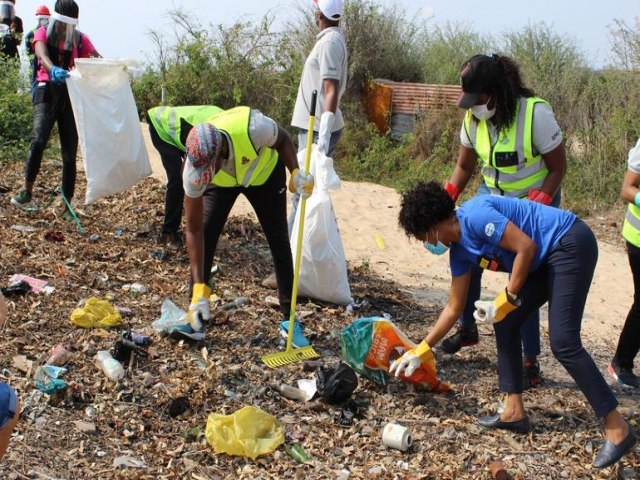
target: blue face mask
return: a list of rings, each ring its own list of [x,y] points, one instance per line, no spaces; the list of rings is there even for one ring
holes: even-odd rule
[[[440,242],[438,238],[437,239],[437,244],[433,244],[427,241],[424,242],[424,247],[431,253],[435,255],[442,255],[446,253],[449,247],[448,247],[441,242]],[[437,236],[437,231],[436,234]]]

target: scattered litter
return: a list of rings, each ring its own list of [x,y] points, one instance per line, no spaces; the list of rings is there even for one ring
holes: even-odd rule
[[[97,234],[93,234],[89,237],[89,241],[92,242],[98,242],[96,241],[100,240],[100,236]]]
[[[130,456],[122,456],[116,457],[113,461],[113,466],[116,468],[148,468],[144,461],[138,459]]]
[[[127,307],[115,306],[116,311],[124,318],[133,317],[133,310]]]
[[[175,418],[181,415],[189,410],[190,406],[188,397],[182,396],[172,400],[169,405],[168,412],[171,417]]]
[[[163,301],[161,308],[161,317],[153,322],[152,323],[152,327],[157,333],[168,332],[173,327],[189,324],[187,313],[176,305],[168,298]]]
[[[265,301],[266,304],[273,307],[279,307],[280,305],[279,300],[277,297],[273,296],[267,296],[264,301]]]
[[[32,226],[22,225],[12,225],[10,228],[17,231],[24,233],[30,233],[34,232],[38,230],[38,228]]]
[[[249,303],[249,299],[247,297],[241,296],[236,298],[232,301],[224,304],[220,307],[223,310],[229,310],[239,308],[241,308],[245,306]]]
[[[142,283],[136,282],[132,284],[131,284],[128,289],[131,293],[138,294],[143,294],[148,292],[148,288],[144,285]],[[122,288],[125,289],[125,287]]]
[[[374,238],[376,244],[380,250],[385,250],[386,248],[386,244],[381,234],[377,232]]]
[[[100,300],[92,296],[85,302],[84,306],[76,309],[72,312],[70,320],[74,325],[84,328],[93,328],[91,327],[103,328],[115,326],[122,323],[122,318],[118,312],[113,308],[107,300]]]
[[[151,255],[154,259],[162,261],[166,260],[169,256],[168,252],[164,250],[160,250],[158,251],[153,251]]]
[[[341,347],[343,360],[349,364],[358,373],[381,385],[386,385],[389,379],[388,370],[392,362],[403,355],[407,350],[417,347],[401,330],[390,321],[377,317],[357,319],[343,329],[341,335]],[[437,376],[435,360],[422,362],[419,368],[409,377],[401,374],[400,378],[406,382],[423,385],[437,392],[447,391],[451,389],[448,384],[439,380]]]
[[[111,356],[110,352],[103,350],[97,352],[95,359],[97,364],[103,371],[107,377],[112,381],[118,381],[123,379],[125,375],[124,369],[121,363],[120,363],[115,359]]]
[[[16,369],[24,373],[29,377],[34,367],[34,361],[29,359],[24,355],[17,355],[13,357],[13,364]]]
[[[22,282],[26,282],[31,288],[34,293],[38,293],[42,292],[44,288],[48,285],[47,281],[37,279],[26,275],[20,274],[14,274],[10,279],[10,286],[16,286]]]
[[[20,281],[20,282],[16,284],[9,287],[3,288],[0,289],[1,292],[5,297],[18,296],[24,295],[32,291],[32,287],[28,283],[24,281]]]
[[[489,468],[491,475],[494,480],[509,480],[509,474],[501,462],[496,461],[489,464]]]
[[[316,380],[312,379],[297,379],[298,388],[305,393],[305,401],[309,401],[313,399],[317,393],[317,389]]]
[[[337,404],[347,401],[358,386],[358,377],[354,370],[347,364],[342,362],[334,368],[329,368],[323,367],[318,369],[316,375],[317,390],[320,396],[327,402],[331,404]]]
[[[303,372],[312,372],[321,367],[325,364],[322,360],[307,360],[303,362]]]
[[[81,421],[75,421],[73,422],[77,430],[82,433],[92,434],[97,433],[97,431],[95,423],[91,422]]]
[[[46,362],[47,364],[57,366],[61,366],[67,363],[71,357],[72,354],[61,345],[56,345],[58,346],[53,347],[51,351],[50,355]]]
[[[57,242],[63,242],[65,239],[64,233],[60,231],[47,231],[44,236],[45,240]]]
[[[253,459],[273,451],[284,443],[284,430],[279,426],[275,417],[254,406],[246,406],[229,415],[224,415],[213,413],[208,416],[205,432],[205,437],[216,453],[225,453],[232,455],[247,457]]]
[[[303,401],[307,401],[307,394],[303,391],[301,389],[284,384],[283,384],[272,387],[281,395],[292,400]]]
[[[298,463],[303,463],[309,460],[309,457],[299,443],[296,443],[292,446],[285,444],[284,448],[286,452],[292,459]]]
[[[34,374],[35,386],[41,391],[47,394],[51,395],[58,390],[62,390],[66,388],[65,382],[58,378],[68,371],[66,368],[57,367],[52,365],[45,365],[37,368]]]
[[[387,423],[384,427],[382,433],[382,443],[387,446],[404,452],[405,451],[410,448],[413,443],[413,438],[408,428],[396,423]]]
[[[116,230],[115,228],[114,235],[117,239],[118,238],[122,237],[123,233],[124,235],[125,229],[123,228],[117,228]]]
[[[342,407],[339,415],[337,421],[338,424],[342,426],[349,426],[353,425],[355,419],[363,419],[366,411],[368,403],[365,401],[359,400],[348,400]]]

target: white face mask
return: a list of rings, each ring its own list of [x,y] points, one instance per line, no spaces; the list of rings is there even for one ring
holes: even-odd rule
[[[480,120],[487,120],[494,116],[495,112],[496,112],[496,108],[488,109],[487,104],[481,105],[475,105],[470,108],[473,115]]]

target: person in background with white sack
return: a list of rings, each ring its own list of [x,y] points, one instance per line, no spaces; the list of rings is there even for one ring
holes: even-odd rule
[[[291,125],[298,128],[298,146],[300,151],[306,147],[308,131],[310,106],[313,90],[318,91],[318,97],[315,116],[321,120],[315,123],[313,139],[322,153],[332,158],[344,128],[344,120],[339,106],[340,100],[345,90],[347,81],[348,54],[344,32],[339,23],[343,13],[343,0],[313,0],[316,7],[315,17],[316,23],[320,30],[315,44],[305,62],[299,86]],[[299,201],[299,195],[292,194],[292,208],[288,220],[288,228],[291,235]],[[265,287],[276,288],[275,274],[271,274],[261,282]]]
[[[75,192],[78,137],[74,116],[65,82],[76,58],[100,57],[98,53],[88,37],[77,29],[79,8],[75,0],[57,0],[47,28],[41,26],[34,34],[34,48],[37,59],[36,88],[33,101],[34,109],[34,119],[30,145],[26,160],[24,186],[11,200],[12,204],[24,210],[33,210],[37,207],[32,203],[33,187],[40,169],[44,150],[49,139],[53,126],[57,122],[61,147],[62,162],[61,213],[66,220],[73,220],[67,204],[71,202]]]
[[[150,109],[147,113],[150,135],[153,145],[159,153],[167,176],[167,187],[165,197],[165,210],[160,241],[166,245],[169,250],[177,251],[182,245],[182,236],[180,232],[184,200],[184,192],[182,181],[183,160],[186,150],[185,143],[188,135],[194,125],[205,121],[213,115],[222,111],[220,107],[204,105],[200,106],[191,106],[169,107],[161,106]]]
[[[310,106],[313,90],[319,91],[316,109],[316,117],[320,119],[314,128],[313,139],[323,154],[332,158],[344,128],[343,116],[339,106],[340,100],[345,90],[347,82],[348,54],[344,31],[339,25],[344,9],[343,0],[313,0],[316,6],[315,19],[320,31],[316,38],[316,42],[305,62],[297,94],[291,125],[298,128],[298,145],[300,150],[306,147],[307,141]],[[289,217],[289,231],[291,231],[300,196],[293,195],[292,211]]]
[[[195,332],[203,331],[202,321],[210,318],[208,300],[212,291],[208,285],[217,242],[237,197],[242,193],[253,207],[267,239],[273,257],[278,287],[280,310],[286,319],[280,323],[281,335],[287,336],[293,284],[293,263],[286,219],[286,167],[291,174],[288,184],[289,190],[308,197],[313,191],[314,179],[300,170],[294,145],[287,132],[272,119],[246,106],[240,106],[223,112],[192,128],[186,140],[187,159],[183,171],[183,184],[185,195],[186,224],[185,231],[190,264],[192,286],[192,300],[189,309],[190,328]],[[296,348],[308,346],[301,324],[295,320],[293,342]]]
[[[4,56],[13,59],[19,59],[19,48],[23,32],[23,23],[20,17],[15,15],[15,0],[0,0],[0,59]]]
[[[598,258],[598,246],[592,230],[573,213],[534,202],[492,195],[477,196],[456,208],[448,192],[436,182],[420,183],[402,195],[399,222],[407,235],[421,241],[429,251],[436,254],[448,250],[452,278],[448,301],[430,332],[417,347],[406,352],[390,366],[390,373],[410,375],[423,361],[434,358],[432,349],[456,323],[467,301],[473,268],[481,262],[495,262],[498,270],[511,273],[505,289],[492,301],[475,301],[475,319],[493,324],[498,356],[499,389],[506,394],[504,409],[493,415],[478,418],[478,424],[488,429],[502,429],[521,434],[527,433],[532,428],[523,403],[522,352],[519,330],[530,314],[545,303],[549,303],[549,336],[552,353],[574,380],[584,395],[598,418],[603,419],[605,443],[599,450],[593,463],[593,468],[604,468],[615,463],[632,450],[636,442],[634,430],[617,409],[617,399],[590,355],[582,345],[580,333],[584,308]]]

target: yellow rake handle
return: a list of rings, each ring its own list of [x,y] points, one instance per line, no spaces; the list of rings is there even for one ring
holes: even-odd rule
[[[293,286],[291,300],[291,307],[286,348],[287,353],[292,350],[294,325],[297,299],[301,258],[301,252],[306,205],[306,199],[303,195],[300,200],[299,210],[300,212],[300,221],[297,238],[297,243],[295,260]],[[308,127],[305,160],[305,174],[309,175],[311,154],[314,132],[315,114],[317,98],[317,92],[315,89],[312,94]]]

